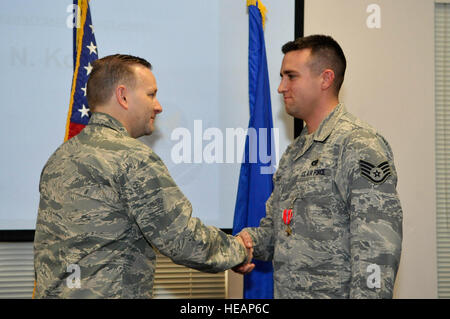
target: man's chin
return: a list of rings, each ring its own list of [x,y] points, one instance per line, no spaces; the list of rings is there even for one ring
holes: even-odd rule
[[[146,136],[152,135],[155,130],[155,128],[152,124],[147,130],[145,133]]]
[[[293,112],[291,108],[288,107],[290,106],[285,105],[285,112],[289,115],[295,117],[295,112]]]
[[[300,112],[299,114],[299,110],[289,106],[285,105],[285,112],[289,115],[295,118],[302,120],[303,118],[301,114]]]

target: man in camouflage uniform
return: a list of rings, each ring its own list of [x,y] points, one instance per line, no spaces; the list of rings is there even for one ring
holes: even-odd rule
[[[283,46],[284,57],[281,69],[281,82],[277,92],[283,95],[287,113],[306,122],[306,127],[298,138],[289,146],[280,160],[279,167],[273,178],[274,190],[266,204],[266,216],[257,228],[246,228],[240,234],[249,248],[253,245],[255,259],[273,260],[274,272],[274,294],[276,298],[392,298],[394,283],[400,260],[402,237],[402,210],[396,190],[397,178],[392,151],[386,140],[371,127],[346,111],[345,106],[338,101],[338,94],[344,78],[346,63],[342,49],[331,37],[316,35],[289,42]],[[248,266],[239,266],[235,270],[242,273],[249,272]]]
[[[209,272],[219,272],[244,262],[248,254],[240,238],[229,236],[214,227],[206,227],[199,219],[191,217],[191,204],[176,185],[162,161],[151,149],[135,138],[152,133],[155,116],[163,110],[156,97],[157,88],[150,64],[141,58],[123,55],[114,55],[95,61],[87,86],[87,99],[93,113],[89,123],[80,134],[61,145],[50,158],[42,171],[40,183],[40,202],[34,242],[36,283],[35,298],[151,298],[155,268],[155,248],[175,262],[190,267]]]

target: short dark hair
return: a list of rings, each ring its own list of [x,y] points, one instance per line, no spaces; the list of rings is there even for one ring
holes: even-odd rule
[[[94,61],[92,68],[87,84],[87,99],[90,110],[94,111],[96,106],[107,102],[113,93],[114,87],[122,81],[132,87],[135,85],[135,76],[131,66],[136,65],[141,65],[151,70],[152,66],[149,62],[142,58],[130,55],[116,54],[114,55],[110,55]]]
[[[291,51],[307,49],[311,49],[311,55],[312,59],[310,62],[310,69],[317,74],[319,74],[324,70],[328,68],[334,71],[335,75],[334,86],[336,95],[338,94],[344,80],[346,65],[346,59],[342,49],[338,43],[330,36],[324,35],[312,35],[304,37],[298,38],[283,45],[282,52],[285,54]]]

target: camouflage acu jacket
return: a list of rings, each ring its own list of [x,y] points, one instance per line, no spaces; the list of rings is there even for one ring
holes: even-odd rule
[[[396,190],[397,178],[392,152],[386,140],[372,128],[347,112],[341,103],[321,124],[317,131],[309,135],[305,130],[287,149],[274,176],[274,190],[266,204],[266,218],[262,219],[259,227],[246,229],[252,237],[255,245],[254,257],[265,260],[273,260],[274,272],[274,293],[276,298],[391,298],[401,253],[402,233],[402,210]]]
[[[126,130],[118,121],[106,114],[94,113],[89,123],[80,134],[61,145],[50,158],[42,171],[40,183],[40,201],[34,242],[36,286],[35,298],[151,298],[155,266],[155,252],[152,246],[171,258],[174,262],[204,271],[217,272],[230,268],[244,261],[246,257],[245,250],[234,237],[227,235],[214,227],[206,227],[199,219],[191,217],[192,207],[175,183],[160,158],[146,145],[130,137]]]

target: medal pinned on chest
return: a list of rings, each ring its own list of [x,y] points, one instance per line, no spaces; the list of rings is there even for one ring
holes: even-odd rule
[[[292,219],[293,215],[293,210],[291,209],[285,209],[283,213],[283,220],[286,226],[286,232],[287,236],[290,236],[292,234],[292,230],[289,225]]]

